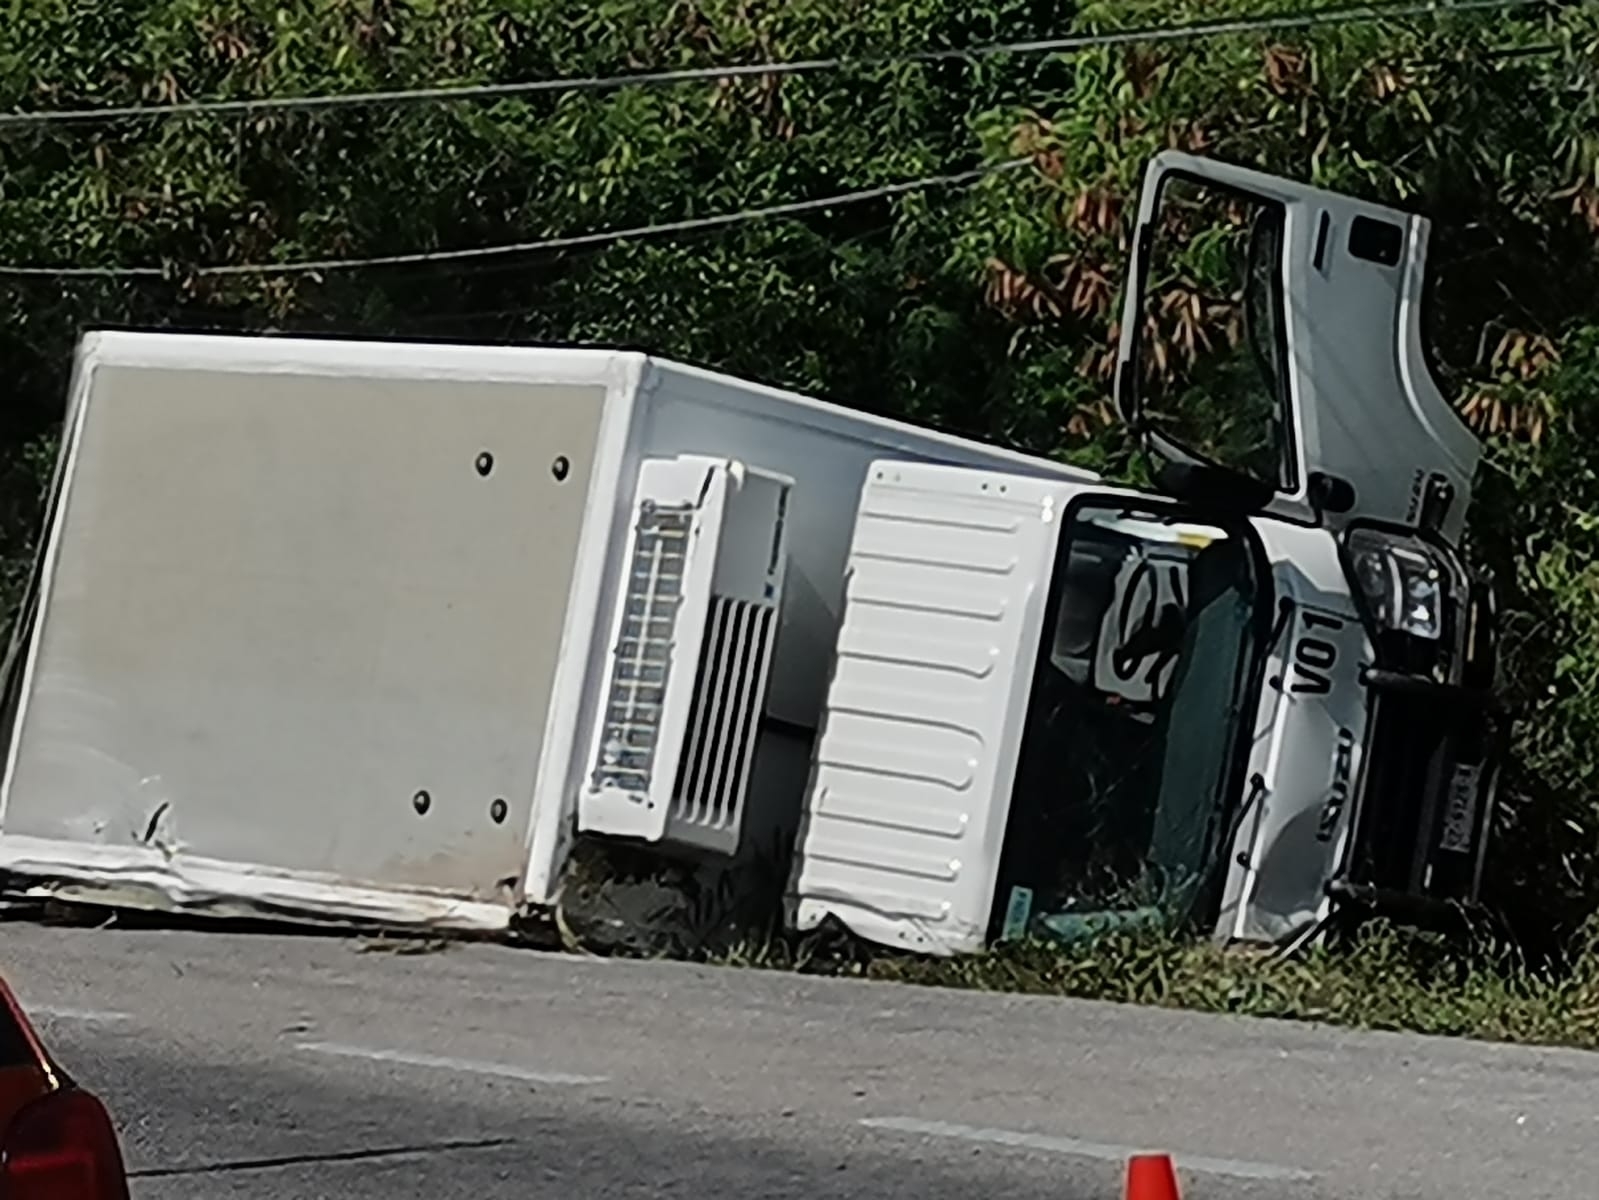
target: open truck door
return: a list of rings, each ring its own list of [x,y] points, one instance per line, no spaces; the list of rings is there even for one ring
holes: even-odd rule
[[[1146,171],[1121,321],[1116,402],[1153,459],[1161,489],[1179,497],[1339,529],[1355,518],[1420,529],[1456,544],[1461,534],[1481,445],[1439,390],[1425,361],[1420,324],[1429,222],[1420,217],[1209,159],[1171,152],[1155,156]]]

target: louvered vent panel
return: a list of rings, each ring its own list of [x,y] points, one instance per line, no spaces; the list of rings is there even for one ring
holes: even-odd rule
[[[734,841],[739,830],[770,663],[776,612],[772,605],[718,596],[713,598],[700,658],[695,697],[689,716],[685,752],[680,762],[672,813],[676,836],[687,839],[690,830],[698,831],[703,842],[719,842],[731,835]]]
[[[684,456],[642,463],[609,654],[592,741],[587,780],[579,795],[578,824],[583,830],[650,841],[664,841],[718,854],[735,854],[743,824],[777,631],[786,559],[785,530],[790,480],[725,460]]]

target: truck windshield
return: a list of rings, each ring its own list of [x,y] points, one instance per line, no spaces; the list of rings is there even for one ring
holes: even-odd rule
[[[1269,609],[1269,582],[1260,575],[1249,529],[1175,521],[1165,509],[1108,500],[1075,508],[1063,528],[1024,728],[995,901],[993,936],[1072,936],[1130,920],[1165,925],[1184,922],[1215,902],[1218,864],[1244,786],[1240,767],[1257,695],[1262,613]]]

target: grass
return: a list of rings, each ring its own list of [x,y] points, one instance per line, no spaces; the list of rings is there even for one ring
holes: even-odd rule
[[[1559,967],[1533,967],[1511,946],[1486,931],[1445,937],[1374,920],[1334,942],[1290,957],[1226,949],[1172,932],[1152,930],[1111,933],[1083,943],[1034,942],[1003,945],[983,954],[947,959],[920,957],[869,945],[834,927],[798,935],[783,928],[780,886],[787,872],[761,854],[744,879],[761,881],[744,895],[727,889],[728,875],[710,881],[665,880],[658,860],[620,861],[612,849],[597,845],[578,858],[585,903],[575,903],[561,940],[567,948],[633,957],[672,958],[729,966],[866,978],[910,984],[1079,998],[1505,1042],[1599,1049],[1599,916],[1584,929]],[[652,937],[606,937],[621,912],[608,901],[617,878],[651,878],[683,896],[683,905],[651,914]]]
[[[1375,921],[1340,946],[1315,948],[1293,959],[1219,948],[1166,933],[1115,934],[1073,947],[1038,942],[1003,946],[985,954],[955,959],[927,959],[871,950],[854,943],[775,938],[742,945],[713,959],[724,964],[846,975],[912,984],[1080,998],[1218,1013],[1240,1014],[1493,1041],[1599,1049],[1599,938],[1589,937],[1582,952],[1561,972],[1531,970],[1511,950],[1482,941],[1469,946]]]

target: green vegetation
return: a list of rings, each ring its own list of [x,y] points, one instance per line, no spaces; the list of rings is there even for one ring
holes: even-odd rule
[[[835,941],[774,939],[745,943],[712,959],[727,966],[794,970],[924,985],[1089,999],[1477,1039],[1599,1049],[1599,957],[1587,934],[1567,970],[1539,970],[1488,938],[1464,951],[1460,944],[1375,922],[1363,926],[1346,944],[1317,947],[1291,959],[1257,952],[1227,951],[1164,933],[1111,934],[1078,946],[1038,943],[1007,945],[980,956],[957,959],[915,959]]]
[[[1555,976],[1532,971],[1506,952],[1485,949],[1472,953],[1378,923],[1362,929],[1351,946],[1317,949],[1292,960],[1229,952],[1165,937],[1114,937],[1074,951],[1036,945],[1001,950],[969,963],[883,962],[867,968],[873,977],[987,989],[1082,997],[1144,1004],[1503,1041],[1599,1048],[1599,983],[1587,954],[1576,971]]]
[[[1288,0],[1157,0],[1069,8],[1036,0],[499,0],[105,0],[0,2],[0,109],[35,109],[504,81],[836,55],[874,59],[843,70],[464,102],[0,127],[0,263],[161,267],[158,278],[0,277],[0,358],[9,387],[0,414],[0,580],[13,594],[38,520],[37,497],[77,329],[107,323],[630,344],[1132,476],[1139,469],[1107,403],[1129,204],[1147,156],[1166,145],[1193,149],[1422,210],[1436,219],[1429,339],[1445,383],[1491,447],[1473,522],[1480,549],[1499,569],[1508,607],[1505,687],[1517,714],[1514,769],[1503,790],[1489,900],[1522,949],[1442,957],[1430,940],[1373,930],[1356,946],[1280,964],[1157,939],[1111,938],[1088,950],[1019,948],[967,963],[853,962],[872,974],[1585,1044],[1599,1040],[1599,964],[1583,931],[1599,899],[1599,7],[1535,6],[965,60],[884,63],[899,52],[1303,9]],[[722,213],[1002,162],[1018,155],[1031,162],[966,189],[938,188],[793,218],[570,251],[293,274],[197,275],[200,265],[372,256],[509,243]],[[1202,304],[1174,303],[1162,332],[1179,366],[1227,319]]]

